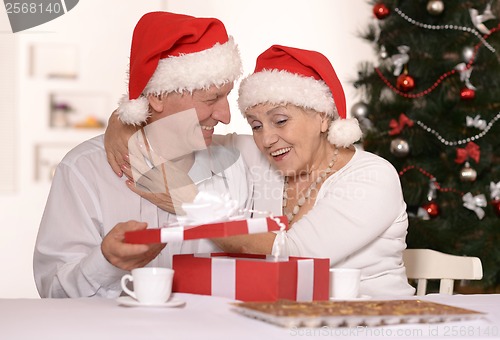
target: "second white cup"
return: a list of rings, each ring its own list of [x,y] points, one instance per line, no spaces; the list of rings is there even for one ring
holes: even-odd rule
[[[359,297],[359,290],[361,274],[361,269],[339,268],[330,268],[330,299],[354,299]]]
[[[132,297],[142,304],[160,304],[166,302],[170,297],[172,290],[172,285],[174,273],[174,270],[167,268],[146,267],[133,269],[130,274],[124,275],[121,280],[121,285],[124,292]],[[131,290],[126,286],[129,281],[133,282],[134,290]]]

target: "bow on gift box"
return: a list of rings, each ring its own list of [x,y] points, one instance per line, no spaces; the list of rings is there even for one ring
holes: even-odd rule
[[[403,66],[409,62],[409,57],[408,53],[410,49],[410,47],[405,45],[402,45],[398,47],[399,54],[396,54],[391,57],[392,63],[393,63],[395,68],[393,73],[395,77],[401,74],[403,67]]]
[[[461,63],[454,67],[454,68],[460,72],[460,80],[465,83],[465,85],[468,89],[475,90],[476,90],[476,87],[471,84],[470,79],[473,67],[472,66],[468,67],[465,63]]]
[[[473,8],[469,9],[469,13],[473,24],[481,33],[485,34],[489,34],[491,33],[489,29],[482,23],[484,22],[496,18],[493,14],[491,10],[491,3],[489,3],[482,14],[481,13],[480,15],[478,10]]]
[[[181,208],[186,212],[186,216],[178,216],[177,218],[179,223],[185,225],[197,225],[230,220],[242,216],[237,216],[238,210],[238,202],[230,198],[229,194],[219,194],[218,192],[210,191],[200,191],[196,196],[193,203],[183,203]]]
[[[500,182],[497,183],[491,182],[490,185],[491,198],[494,199],[496,199],[500,198]]]
[[[456,163],[459,164],[464,163],[468,158],[469,157],[473,159],[476,163],[478,163],[480,158],[480,147],[476,144],[473,142],[469,142],[466,146],[465,148],[457,148],[457,156],[455,160]]]
[[[484,194],[479,194],[481,195],[474,196],[469,192],[462,197],[463,201],[463,206],[468,209],[474,211],[479,219],[483,218],[485,214],[484,210],[480,207],[486,207],[487,203],[486,198]]]
[[[467,127],[471,127],[471,126],[476,128],[482,130],[486,129],[487,124],[486,121],[487,120],[481,119],[480,115],[477,115],[473,118],[469,116],[466,117],[466,125]]]
[[[402,112],[399,117],[399,121],[392,119],[389,124],[389,127],[392,129],[389,131],[389,135],[396,135],[401,133],[405,126],[409,126],[410,128],[415,123],[404,114]]]

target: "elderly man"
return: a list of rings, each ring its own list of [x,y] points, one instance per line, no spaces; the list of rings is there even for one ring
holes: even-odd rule
[[[233,87],[233,83],[241,74],[241,63],[237,47],[219,20],[211,18],[200,18],[165,12],[153,12],[143,16],[136,26],[132,40],[129,76],[129,92],[121,101],[118,111],[120,119],[125,123],[138,126],[138,149],[143,148],[145,169],[139,169],[139,182],[151,191],[148,181],[153,173],[165,174],[164,185],[172,184],[167,175],[175,169],[189,173],[189,180],[180,188],[181,194],[189,195],[193,186],[199,190],[225,192],[238,202],[240,209],[249,207],[251,189],[246,178],[246,168],[240,156],[230,151],[223,153],[212,143],[213,128],[220,122],[226,124],[231,120],[227,97]],[[128,270],[148,265],[170,267],[172,254],[217,251],[217,247],[208,240],[171,242],[167,245],[133,245],[124,243],[124,232],[157,227],[176,222],[176,215],[159,208],[127,188],[124,178],[118,178],[109,166],[104,148],[104,136],[100,135],[81,144],[67,154],[57,168],[39,230],[34,253],[34,272],[36,284],[41,297],[84,297],[99,296],[113,298],[121,294],[120,279]],[[195,140],[186,141],[193,148],[180,151],[178,155],[162,155],[157,149],[168,142],[168,150],[186,148],[186,143],[172,144],[180,140],[170,135],[185,136],[190,133]],[[213,157],[224,158],[221,162],[214,162]],[[161,139],[162,135],[171,136],[167,141]],[[147,157],[154,152],[156,157]]]

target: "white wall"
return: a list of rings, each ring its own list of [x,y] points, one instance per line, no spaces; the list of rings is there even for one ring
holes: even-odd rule
[[[18,55],[16,64],[17,78],[14,84],[6,84],[16,88],[16,118],[12,127],[16,132],[16,141],[14,147],[16,151],[16,191],[11,194],[0,194],[0,263],[3,271],[0,277],[0,297],[38,297],[32,275],[32,255],[38,227],[50,185],[49,181],[35,181],[35,145],[55,143],[76,144],[101,132],[101,130],[50,129],[48,125],[49,95],[51,91],[93,92],[107,94],[111,99],[105,116],[111,113],[122,93],[125,93],[125,74],[128,61],[132,31],[138,19],[146,12],[165,9],[165,0],[136,1],[132,0],[84,0],[64,16],[32,29],[14,34],[16,51]],[[78,79],[72,80],[45,79],[30,76],[28,71],[30,63],[29,52],[32,45],[42,43],[58,44],[65,43],[77,45],[79,50],[78,67]],[[6,34],[10,28],[5,11],[0,9],[1,34]],[[0,81],[5,82],[4,78],[0,77]]]
[[[344,86],[347,98],[348,110],[357,100],[356,94],[350,82],[355,79],[357,72],[356,66],[359,61],[373,58],[373,51],[371,46],[357,36],[359,32],[365,30],[368,23],[372,19],[371,6],[364,0],[353,0],[349,1],[333,0],[257,0],[248,1],[216,0],[211,1],[199,0],[187,0],[181,1],[167,0],[167,7],[170,11],[189,14],[197,16],[213,16],[223,20],[229,32],[239,44],[244,65],[244,75],[252,72],[255,66],[256,57],[262,52],[273,44],[277,44],[316,50],[323,53],[329,58]],[[252,133],[235,106],[233,106],[233,122],[227,127],[219,126],[217,132],[240,131]],[[233,90],[233,104],[237,97]]]
[[[34,181],[34,144],[54,141],[76,143],[100,132],[95,130],[89,131],[62,131],[51,129],[47,126],[48,94],[51,90],[67,89],[77,91],[94,91],[106,93],[112,100],[109,106],[109,113],[113,110],[116,102],[125,91],[125,75],[133,27],[143,13],[155,10],[166,10],[198,16],[212,16],[221,19],[240,46],[246,75],[251,72],[257,55],[272,44],[281,44],[321,51],[330,59],[345,86],[348,102],[348,110],[358,99],[350,82],[356,78],[356,66],[359,61],[373,58],[372,47],[356,36],[358,31],[364,29],[371,18],[371,7],[363,0],[260,0],[246,1],[224,0],[151,0],[145,1],[123,0],[83,0],[67,14],[41,26],[15,34],[15,44],[18,55],[16,67],[17,71],[16,94],[16,119],[13,127],[16,133],[16,193],[0,195],[0,262],[2,269],[0,284],[0,297],[38,297],[32,278],[32,251],[50,183]],[[79,65],[80,77],[74,81],[41,80],[28,77],[29,47],[32,43],[64,42],[77,44],[80,52]],[[233,122],[227,127],[219,127],[218,132],[234,131],[243,132],[250,131],[233,104]],[[9,34],[6,14],[0,9],[0,34]],[[235,103],[237,91],[233,91],[232,99]]]

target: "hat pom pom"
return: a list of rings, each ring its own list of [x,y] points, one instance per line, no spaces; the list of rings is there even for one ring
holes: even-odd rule
[[[333,144],[339,147],[347,147],[351,145],[357,141],[362,137],[362,132],[359,126],[358,120],[354,118],[350,119],[337,119],[332,122],[329,129],[328,136],[328,141]]]
[[[128,99],[128,95],[124,95],[119,102],[118,113],[120,119],[123,123],[133,125],[139,125],[146,121],[150,115],[149,110],[149,103],[146,97],[140,96],[139,98],[131,100]]]

